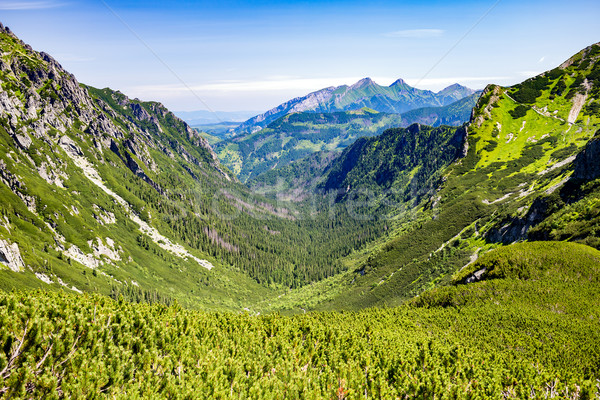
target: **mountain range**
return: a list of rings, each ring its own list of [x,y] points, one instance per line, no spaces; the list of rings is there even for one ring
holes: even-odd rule
[[[356,306],[398,302],[423,289],[487,246],[526,238],[530,228],[541,238],[557,235],[540,229],[549,213],[544,196],[561,194],[558,203],[578,201],[571,174],[595,180],[593,160],[597,116],[596,93],[598,46],[589,47],[555,69],[513,87],[488,86],[478,99],[467,124],[461,127],[441,126],[432,128],[419,124],[385,130],[386,125],[403,124],[404,115],[380,113],[366,108],[358,111],[294,113],[278,119],[252,140],[238,141],[237,145],[281,140],[280,147],[300,144],[307,127],[322,127],[308,136],[325,135],[334,127],[333,138],[347,137],[343,146],[314,148],[310,152],[250,181],[250,188],[240,183],[200,134],[158,103],[130,99],[120,92],[81,85],[46,53],[37,53],[3,27],[0,102],[2,113],[2,233],[3,287],[48,285],[105,293],[152,293],[162,298],[173,298],[191,306],[239,307],[239,303],[261,307],[248,288],[267,297],[286,287],[308,292],[332,279],[345,280],[319,301]],[[360,138],[338,129],[343,125],[372,126],[371,138]],[[380,87],[364,79],[354,89],[378,91]],[[444,267],[438,270],[430,265],[438,254],[444,254]],[[281,134],[305,122],[298,138]],[[444,107],[464,108],[477,94]],[[437,95],[451,101],[450,91],[470,92],[456,86]],[[461,244],[448,255],[448,241],[457,241]],[[365,289],[372,283],[390,279],[391,283]],[[418,275],[420,284],[404,285]],[[231,292],[227,299],[217,294],[225,290]],[[407,89],[401,81],[390,87]],[[584,240],[594,243],[592,232]],[[420,246],[406,245],[422,239]],[[269,308],[286,302],[278,299]],[[414,111],[415,117],[430,113]]]
[[[427,95],[450,114],[475,100],[466,124],[429,126],[417,121],[360,138],[339,126],[395,119],[405,124],[407,114],[380,112],[366,106],[386,103],[379,94],[381,89],[408,97],[418,91],[399,82],[385,89],[366,79],[351,87],[332,88],[327,104],[359,110],[317,109],[278,116],[265,131],[281,132],[300,123],[300,134],[320,124],[348,141],[334,152],[323,148],[252,178],[246,186],[220,159],[203,136],[159,103],[131,99],[119,91],[82,85],[48,54],[35,51],[0,24],[0,392],[6,398],[116,397],[285,398],[486,398],[537,397],[592,398],[597,390],[599,354],[600,204],[600,43],[585,48],[557,67],[509,88],[491,84],[478,96],[461,87]],[[438,110],[406,111],[433,124],[456,121]],[[278,151],[295,138],[289,134],[273,147]],[[255,136],[254,147],[278,136]],[[374,94],[357,102],[352,90]]]
[[[472,94],[476,91],[457,84],[454,84],[436,93],[428,90],[423,90],[411,87],[400,78],[389,86],[380,86],[369,78],[363,78],[351,86],[346,85],[325,88],[307,95],[290,100],[264,113],[249,119],[234,129],[234,135],[253,133],[258,131],[286,114],[306,111],[324,113],[356,110],[366,107],[379,112],[399,114],[417,108],[446,106]]]
[[[273,169],[283,168],[292,163],[319,151],[329,151],[337,154],[360,137],[370,137],[380,134],[389,128],[406,127],[414,123],[419,123],[434,126],[446,125],[459,126],[469,120],[472,109],[481,93],[479,91],[446,106],[418,108],[401,114],[378,112],[366,107],[355,111],[319,112],[301,112],[287,114],[270,123],[267,127],[250,134],[244,134],[230,138],[217,139],[212,135],[202,133],[212,144],[220,161],[233,171],[242,182],[248,182]]]

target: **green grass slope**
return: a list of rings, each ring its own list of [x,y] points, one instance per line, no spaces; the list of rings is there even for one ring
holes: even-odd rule
[[[0,294],[0,395],[7,398],[105,397],[110,398],[329,398],[347,399],[370,398],[565,398],[590,399],[597,395],[598,364],[600,360],[599,307],[600,252],[583,245],[564,243],[523,243],[489,253],[470,269],[488,268],[481,282],[433,290],[402,307],[341,313],[310,313],[294,316],[209,313],[185,310],[178,306],[134,304],[93,295],[75,295],[38,292]]]

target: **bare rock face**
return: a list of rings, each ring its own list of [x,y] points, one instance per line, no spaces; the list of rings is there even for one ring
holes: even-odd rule
[[[594,138],[588,142],[584,149],[578,154],[574,162],[575,168],[572,176],[574,179],[591,180],[600,177],[600,130],[598,130],[594,136]]]
[[[61,137],[58,143],[65,151],[74,156],[81,156],[84,154],[81,150],[77,145],[72,139],[65,135]]]
[[[528,238],[528,233],[530,229],[545,219],[550,214],[551,205],[547,198],[537,198],[533,203],[524,217],[520,218],[511,218],[504,221],[501,227],[492,229],[486,233],[486,238],[489,242],[508,244],[517,242]]]
[[[0,240],[0,263],[4,264],[14,272],[19,272],[23,271],[25,266],[21,256],[19,248],[16,243],[11,243],[5,240]]]

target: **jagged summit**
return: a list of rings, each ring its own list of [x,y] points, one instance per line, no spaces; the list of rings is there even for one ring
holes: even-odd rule
[[[360,89],[370,86],[376,85],[376,84],[371,78],[367,77],[358,81],[354,84],[349,87],[352,89]]]
[[[408,86],[408,84],[401,78],[399,78],[393,82],[389,87],[402,86]]]

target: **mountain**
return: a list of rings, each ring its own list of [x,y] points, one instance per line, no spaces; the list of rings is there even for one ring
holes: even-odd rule
[[[379,229],[345,218],[331,230],[327,216],[305,219],[299,210],[252,193],[221,165],[208,143],[194,130],[159,103],[134,100],[117,91],[82,85],[47,54],[34,51],[7,28],[1,27],[0,100],[0,288],[5,289],[35,287],[56,290],[95,292],[131,300],[176,301],[188,307],[241,310],[259,299],[272,295],[275,288],[300,286],[332,275],[344,269],[338,258],[351,252],[378,235]]]
[[[254,156],[255,152],[248,154],[245,159],[236,158],[242,166],[241,171],[251,166],[249,177],[246,182],[252,190],[265,194],[274,193],[289,199],[296,201],[306,198],[308,193],[312,192],[327,170],[321,163],[323,159],[331,160],[339,155],[345,147],[346,142],[340,142],[334,150],[324,151],[327,155],[325,158],[318,152],[299,160],[278,160],[276,152],[271,153],[270,169],[257,175],[254,174],[253,169],[258,167],[262,171],[261,161],[257,161]],[[480,95],[480,91],[445,107],[436,107],[417,109],[401,114],[396,126],[401,127],[407,127],[415,123],[437,127],[443,125],[460,126],[469,120],[472,109]],[[373,131],[355,126],[356,132],[355,136],[372,137]],[[228,162],[233,158],[223,158],[223,153],[219,153],[219,157],[231,168],[236,168]],[[234,146],[228,147],[229,154],[235,152]],[[285,137],[287,129],[281,129],[281,137]],[[261,136],[262,131],[254,135]],[[310,136],[305,140],[311,140]],[[240,142],[244,139],[236,139]],[[220,146],[226,146],[224,142]],[[278,163],[272,162],[277,159]],[[321,165],[320,169],[315,166]]]
[[[380,86],[369,78],[364,78],[350,86],[344,85],[336,87],[330,87],[314,92],[302,97],[297,97],[274,108],[264,113],[251,118],[240,125],[234,131],[236,135],[254,133],[267,126],[272,122],[287,114],[308,111],[322,113],[357,110],[365,107],[384,113],[402,113],[416,108],[445,106],[470,95],[474,93],[474,90],[455,84],[448,87],[436,93],[428,90],[422,90],[411,87],[400,78],[389,86]]]
[[[309,112],[291,113],[272,122],[265,128],[252,134],[226,139],[219,139],[206,135],[213,145],[221,161],[237,175],[239,179],[246,183],[273,169],[282,168],[317,151],[330,151],[336,153],[341,151],[360,137],[370,137],[380,134],[387,128],[404,127],[417,123],[435,126],[445,125],[458,126],[468,121],[472,110],[481,92],[477,92],[444,107],[429,107],[417,109],[401,114],[380,113],[368,108],[353,111],[326,113]]]
[[[438,185],[441,172],[462,154],[466,138],[466,129],[443,126],[435,128],[414,124],[405,129],[389,129],[379,136],[371,138],[361,138],[344,150],[344,152],[329,165],[323,181],[317,188],[326,192],[339,192],[338,199],[355,197],[357,189],[368,196],[382,194],[396,199],[399,204],[405,204],[410,201],[418,203],[422,196],[427,194]]]
[[[159,103],[131,99],[119,92],[82,85],[47,54],[35,52],[0,24],[0,354],[0,398],[116,397],[168,398],[509,398],[542,397],[593,398],[598,391],[600,244],[600,44],[586,48],[556,68],[512,87],[488,86],[477,101],[468,124],[459,127],[411,125],[352,142],[337,156],[321,151],[287,166],[290,186],[305,184],[304,198],[292,202],[251,192],[224,167],[204,138]]]
[[[241,309],[247,304],[262,310],[312,308],[333,309],[399,304],[448,279],[449,275],[481,252],[516,240],[564,238],[597,246],[595,211],[597,167],[599,45],[589,46],[557,68],[512,87],[488,86],[479,98],[466,127],[429,127],[415,125],[352,142],[338,157],[324,152],[291,166],[289,175],[299,177],[287,187],[304,183],[303,201],[289,202],[276,196],[260,196],[237,181],[199,134],[158,103],[130,99],[120,92],[81,85],[47,54],[35,52],[4,27],[1,32],[0,152],[1,199],[0,255],[2,288],[42,287],[104,293],[136,299],[177,300],[190,307]],[[277,130],[293,121],[332,126],[390,116],[367,109],[349,112],[292,114],[279,120]],[[376,87],[366,79],[355,86],[363,90]],[[282,296],[280,290],[292,290],[293,296]],[[577,226],[587,229],[576,235]]]

